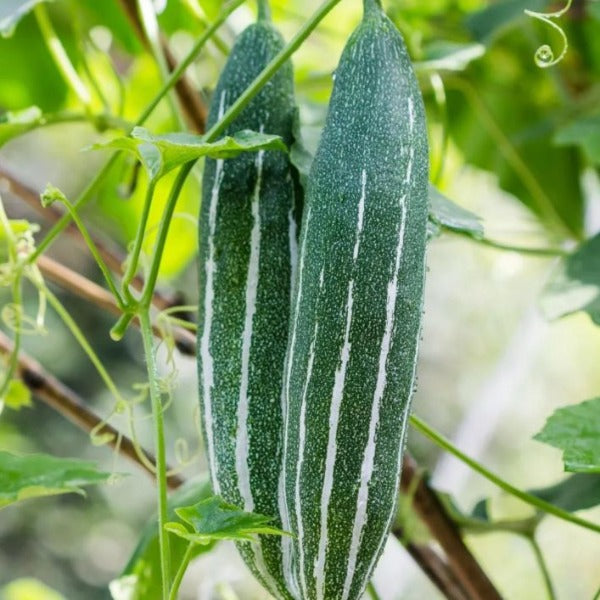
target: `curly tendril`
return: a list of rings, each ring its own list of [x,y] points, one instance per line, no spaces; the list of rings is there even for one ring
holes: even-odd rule
[[[553,28],[561,36],[563,43],[563,48],[559,55],[556,57],[551,47],[547,44],[542,45],[535,51],[534,59],[537,66],[541,68],[548,68],[553,66],[560,62],[566,54],[568,49],[568,39],[563,29],[557,24],[553,20],[561,17],[569,11],[573,0],[567,0],[566,5],[560,10],[549,13],[541,13],[529,10],[523,10],[526,15],[541,21]]]

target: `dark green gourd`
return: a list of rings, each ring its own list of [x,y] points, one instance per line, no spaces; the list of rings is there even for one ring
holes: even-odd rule
[[[361,597],[386,540],[395,511],[405,433],[414,383],[423,298],[427,208],[428,164],[427,132],[422,98],[403,40],[376,0],[365,0],[364,18],[347,43],[335,75],[334,87],[324,131],[310,172],[301,231],[298,276],[294,292],[284,387],[287,409],[284,451],[287,516],[295,538],[289,560],[294,564],[294,576],[303,600],[354,600]]]
[[[225,160],[207,160],[203,178],[200,237],[198,365],[204,436],[214,492],[246,510],[271,516],[279,516],[282,443],[282,378],[289,323],[290,289],[296,254],[297,185],[288,157],[284,152],[263,151]],[[265,2],[260,2],[261,12],[258,22],[248,27],[237,39],[218,82],[209,110],[208,127],[213,126],[285,44],[268,19]],[[292,66],[287,62],[223,133],[248,129],[282,136],[288,147],[292,142],[292,128],[295,112]],[[267,589],[276,597],[289,598],[283,584],[281,539],[276,536],[259,536],[257,543],[242,543],[238,547],[245,561]]]

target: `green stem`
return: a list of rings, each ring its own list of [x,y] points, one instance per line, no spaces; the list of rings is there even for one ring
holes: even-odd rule
[[[171,75],[154,98],[146,107],[129,131],[135,127],[143,124],[168,91],[172,88],[185,70],[193,61],[200,50],[233,11],[246,0],[235,0],[230,4],[226,5],[215,22],[210,26],[198,40],[192,49]],[[116,161],[120,153],[116,152],[109,159],[73,204],[77,208],[81,208],[87,204],[93,196]],[[36,251],[31,254],[29,262],[33,262],[47,249],[69,224],[71,215],[66,214],[51,228],[44,238],[38,245]]]
[[[271,21],[271,11],[270,6],[268,0],[257,0],[258,8],[258,20]]]
[[[465,237],[475,242],[498,250],[515,252],[521,254],[542,257],[565,257],[570,254],[567,250],[560,248],[545,248],[521,246],[517,246],[496,241],[487,238],[474,235],[468,232],[449,229],[442,226],[444,231],[458,236]]]
[[[125,304],[112,278],[111,272],[104,261],[85,225],[81,220],[74,206],[65,198],[63,202],[67,209],[72,219],[78,228],[87,246],[101,271],[110,290],[114,296],[119,308],[124,309]]]
[[[187,176],[195,164],[195,161],[190,161],[182,166],[176,178],[167,201],[161,221],[151,263],[149,274],[146,281],[140,302],[141,307],[149,307],[152,299],[156,282],[172,216],[174,212],[178,198]]]
[[[226,20],[232,12],[240,6],[245,0],[234,0],[229,4],[225,5],[215,21],[205,30],[184,60],[177,66],[163,86],[160,92],[146,107],[136,122],[136,125],[141,125],[149,116],[167,92],[171,90],[187,68],[193,61],[200,50]]]
[[[169,71],[161,45],[160,38],[160,31],[154,7],[152,0],[137,0],[138,12],[145,36],[148,41],[151,52],[159,72],[162,85],[169,80]],[[166,94],[166,98],[173,117],[180,130],[185,130],[186,126],[183,118],[179,110],[176,99],[173,94],[173,89]]]
[[[44,3],[37,3],[34,9],[34,14],[42,34],[43,38],[56,65],[64,80],[77,96],[84,107],[89,111],[91,106],[92,99],[88,89],[79,76],[68,56],[53,27],[49,17]]]
[[[580,526],[586,529],[600,533],[600,525],[591,522],[580,518],[554,505],[515,487],[490,471],[484,466],[458,449],[440,433],[433,429],[413,413],[410,418],[410,423],[415,429],[428,438],[441,448],[453,455],[489,481],[507,493],[545,513],[551,514],[560,519]]]
[[[191,560],[195,544],[191,541],[188,546],[177,571],[175,575],[169,596],[169,600],[177,600],[178,596],[178,592],[184,575]]]
[[[161,561],[162,591],[163,600],[168,600],[171,577],[170,556],[168,533],[164,527],[168,519],[166,459],[165,440],[163,417],[163,409],[159,384],[159,376],[156,364],[152,327],[148,308],[143,307],[139,314],[140,326],[146,359],[155,435],[156,473],[158,500],[158,510],[159,548]]]
[[[560,215],[549,197],[516,148],[496,121],[494,117],[472,84],[460,77],[450,76],[445,79],[446,86],[459,90],[477,113],[483,126],[498,145],[498,149],[530,195],[536,210],[553,226],[555,231],[563,237],[571,238],[573,234]]]
[[[144,204],[133,247],[122,283],[122,291],[129,303],[131,303],[135,301],[130,291],[129,286],[138,271],[139,257],[141,253],[154,192],[156,183],[154,180],[150,180],[147,189]]]
[[[215,141],[253,98],[298,48],[316,27],[321,20],[327,15],[340,0],[327,0],[321,6],[302,27],[293,38],[269,63],[246,90],[226,112],[220,121],[215,124],[204,136],[204,140],[210,142]],[[196,161],[191,161],[181,167],[174,184],[163,215],[147,281],[140,301],[142,306],[149,306],[157,278],[161,260],[171,219],[179,194],[187,176],[193,167]]]
[[[549,570],[540,547],[534,535],[528,537],[537,561],[542,576],[549,600],[556,600],[557,598],[554,588]]]
[[[559,248],[541,248],[517,246],[506,244],[485,238],[472,238],[477,242],[484,245],[500,250],[510,251],[533,256],[544,257],[563,257],[568,256],[569,252],[566,250]]]
[[[449,125],[448,116],[447,99],[443,80],[437,71],[430,75],[430,80],[434,96],[435,102],[437,106],[440,117],[440,124],[442,131],[439,152],[439,157],[431,179],[435,186],[438,186],[443,176],[449,141]]]
[[[371,599],[372,600],[380,600],[380,597],[372,581],[370,581],[367,586],[367,592]]]
[[[212,142],[218,138],[253,98],[300,46],[326,15],[338,4],[341,0],[326,0],[317,10],[303,25],[290,42],[274,57],[246,90],[229,108],[222,117],[204,136],[205,141]]]
[[[126,400],[122,396],[113,380],[109,374],[98,356],[77,324],[67,310],[53,293],[47,288],[42,288],[45,294],[49,303],[64,323],[75,338],[97,371],[107,388],[118,403],[125,404]]]
[[[98,190],[104,178],[116,162],[120,153],[115,153],[110,158],[78,197],[71,205],[76,209],[80,209],[91,199]],[[71,213],[66,213],[55,224],[37,246],[35,250],[29,257],[28,261],[30,264],[36,261],[71,222]]]
[[[0,384],[0,402],[7,392],[14,375],[17,371],[19,354],[22,335],[22,290],[21,286],[22,276],[20,270],[16,274],[12,286],[12,290],[13,304],[15,308],[15,320],[13,346],[12,351],[10,355],[8,367],[5,373],[3,381]]]
[[[0,400],[2,400],[7,391],[11,381],[17,369],[21,339],[22,313],[22,298],[21,289],[22,267],[18,263],[18,257],[16,247],[17,241],[0,197],[0,222],[6,238],[8,247],[8,252],[10,263],[16,267],[12,284],[12,297],[15,308],[16,323],[14,329],[15,333],[13,343],[13,349],[9,359],[9,363],[3,380],[0,384]]]

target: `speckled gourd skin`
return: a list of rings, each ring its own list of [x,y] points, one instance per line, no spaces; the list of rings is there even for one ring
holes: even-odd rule
[[[287,154],[281,152],[245,153],[226,161],[206,160],[203,178],[199,239],[200,270],[199,275],[200,298],[198,344],[198,360],[203,429],[214,491],[228,501],[252,512],[279,517],[278,495],[282,449],[282,412],[281,387],[289,321],[290,290],[295,250],[299,197],[296,179]],[[212,126],[285,44],[280,35],[266,19],[261,19],[239,35],[213,94],[207,125]],[[292,129],[295,112],[292,66],[287,62],[226,130],[223,135],[246,129],[281,135],[288,146],[292,144]],[[282,585],[281,540],[276,536],[260,536],[257,543],[241,543],[238,547],[243,558],[266,588],[279,598],[290,598]]]
[[[427,133],[422,98],[402,37],[375,0],[365,0],[365,17],[348,41],[338,67],[323,135],[309,177],[301,231],[298,277],[294,292],[284,388],[288,409],[284,447],[286,520],[296,537],[291,548],[292,576],[303,600],[354,600],[361,597],[384,545],[395,511],[405,433],[414,383],[423,298],[427,210],[428,161]]]

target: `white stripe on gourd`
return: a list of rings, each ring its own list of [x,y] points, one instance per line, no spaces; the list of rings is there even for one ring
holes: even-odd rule
[[[296,175],[285,152],[261,151],[225,160],[206,160],[203,178],[203,204],[201,208],[199,253],[202,263],[199,273],[201,294],[198,361],[204,434],[214,491],[226,500],[247,510],[275,517],[275,526],[282,526],[279,518],[278,491],[283,441],[283,417],[282,388],[291,295],[292,275],[296,258],[296,220],[301,201]],[[260,19],[238,37],[219,79],[209,113],[208,126],[213,126],[283,47],[283,39],[266,18],[263,1]],[[225,131],[226,136],[245,129],[280,135],[289,147],[293,141],[294,105],[292,68],[288,61],[274,76]],[[254,574],[271,594],[284,600],[291,600],[296,596],[288,590],[284,574],[282,540],[277,536],[257,536],[256,542],[238,543],[240,553]]]
[[[286,426],[284,440],[284,496],[295,538],[288,558],[294,572],[290,579],[301,583],[302,600],[357,600],[361,595],[381,553],[395,509],[402,450],[414,381],[423,294],[427,207],[428,154],[424,110],[418,86],[402,39],[376,0],[365,0],[365,17],[348,42],[338,67],[326,124],[308,180],[306,212],[301,231],[300,264],[293,292],[294,300],[285,372]]]
[[[261,233],[261,226],[259,206],[261,187],[264,151],[258,151],[256,163],[256,182],[251,207],[253,222],[250,240],[250,255],[246,285],[246,307],[244,329],[242,336],[241,369],[241,380],[238,404],[238,424],[236,436],[236,464],[240,496],[244,503],[243,507],[246,512],[254,512],[254,501],[252,495],[248,462],[249,447],[248,416],[248,407],[249,403],[248,386],[250,363],[250,353],[259,279],[259,268]],[[265,128],[261,124],[260,133]]]
[[[214,238],[216,227],[216,218],[220,187],[223,175],[223,160],[217,160],[213,186],[210,195],[209,222],[209,256],[205,266],[206,279],[205,284],[204,311],[204,323],[200,346],[202,361],[201,365],[203,378],[202,400],[204,408],[204,420],[206,435],[206,440],[213,490],[215,494],[220,494],[220,488],[218,480],[218,466],[215,454],[213,432],[212,402],[211,395],[214,384],[214,367],[212,355],[210,349],[210,338],[213,315],[214,290],[213,281],[216,268],[215,261],[215,251]],[[226,90],[221,91],[218,113],[218,119],[222,118],[225,108]]]

